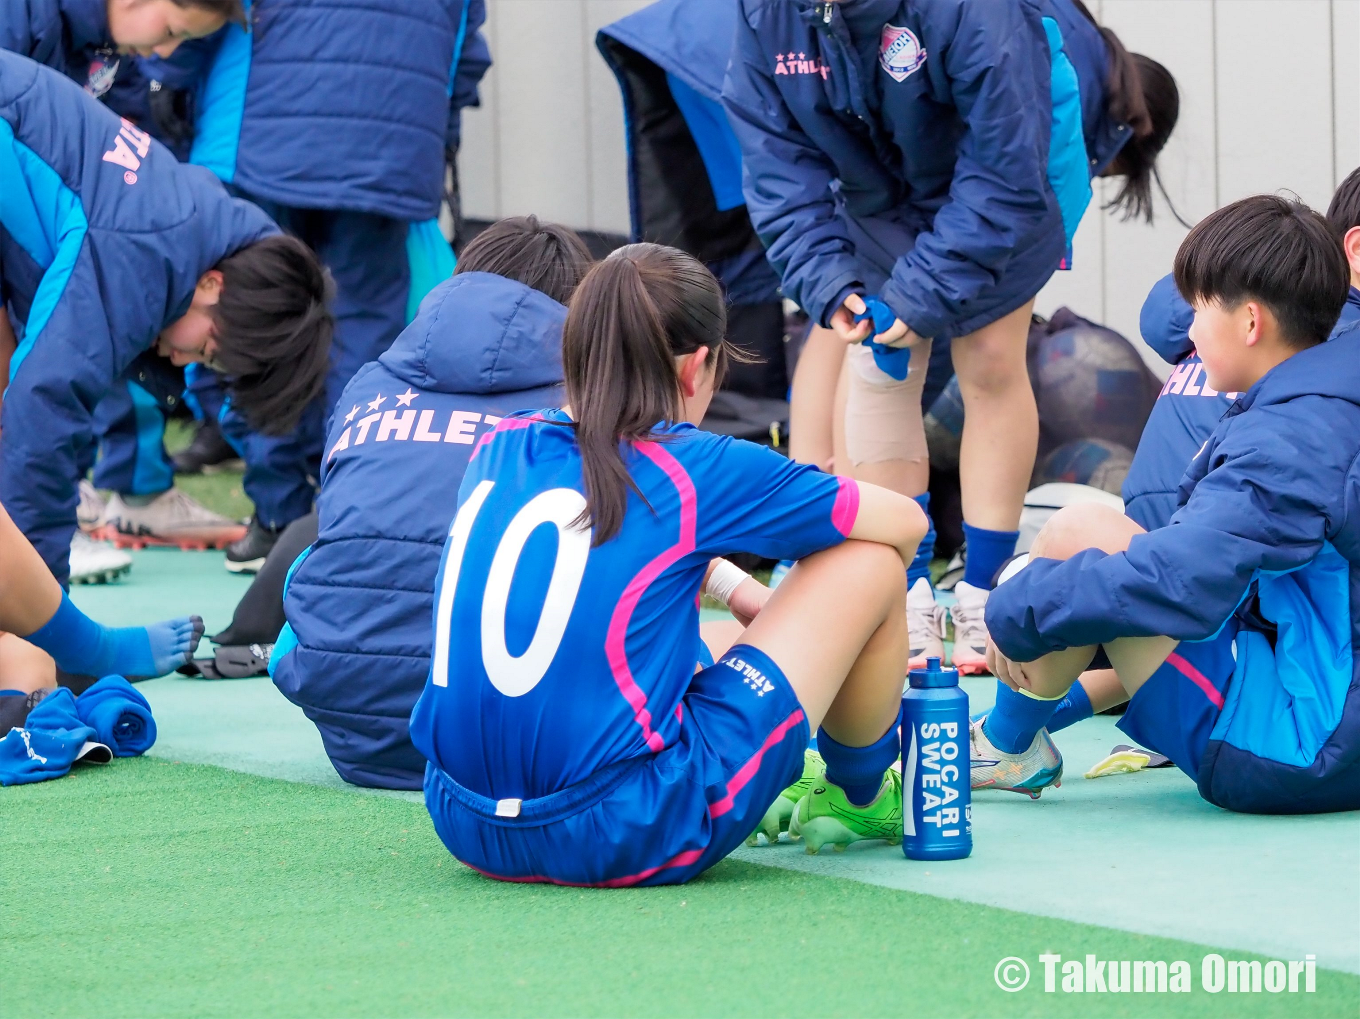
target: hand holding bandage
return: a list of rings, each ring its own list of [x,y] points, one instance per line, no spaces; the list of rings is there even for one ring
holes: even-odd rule
[[[881,371],[898,381],[904,381],[908,377],[911,355],[910,347],[920,339],[882,300],[874,295],[863,298],[864,310],[855,316],[854,322],[872,321],[873,334],[863,341],[871,348],[875,362]]]

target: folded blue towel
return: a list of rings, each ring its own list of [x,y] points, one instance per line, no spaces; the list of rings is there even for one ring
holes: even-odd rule
[[[105,677],[92,685],[76,700],[76,708],[82,721],[96,731],[98,741],[108,745],[118,757],[140,756],[154,744],[158,732],[148,702],[124,677],[114,675]]]
[[[863,298],[867,309],[855,317],[854,322],[871,321],[873,330],[871,337],[863,341],[871,347],[876,365],[887,374],[898,381],[904,381],[908,376],[911,353],[908,347],[894,347],[878,343],[872,338],[890,330],[897,318],[892,309],[876,296],[870,295]]]
[[[82,750],[96,735],[95,730],[82,722],[77,712],[75,699],[69,689],[61,688],[46,697],[30,711],[24,728],[13,727],[0,742],[0,785],[6,786],[36,782],[64,776],[80,756]]]
[[[156,727],[147,700],[122,676],[107,676],[91,686],[77,699],[68,688],[57,688],[29,711],[23,728],[14,727],[0,741],[0,785],[15,785],[63,777],[78,759],[106,762],[113,756],[133,756],[142,754],[155,743]]]

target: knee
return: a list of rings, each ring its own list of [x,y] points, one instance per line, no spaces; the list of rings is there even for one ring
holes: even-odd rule
[[[1128,539],[1136,526],[1120,512],[1109,506],[1097,503],[1082,503],[1061,508],[1042,526],[1031,547],[1031,557],[1065,560],[1086,549],[1099,548],[1108,552],[1119,551],[1126,547]]]
[[[848,575],[854,578],[856,588],[863,594],[871,592],[888,603],[905,602],[906,592],[906,574],[901,557],[895,549],[880,543],[855,540],[847,540],[840,548],[844,550]]]
[[[1002,395],[1022,386],[1028,392],[1031,388],[1022,344],[1003,342],[1003,338],[972,339],[966,350],[959,351],[954,360],[961,394],[966,400]]]

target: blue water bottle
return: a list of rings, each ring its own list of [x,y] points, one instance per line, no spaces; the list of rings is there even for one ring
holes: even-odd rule
[[[911,670],[908,688],[902,700],[902,712],[904,855],[913,860],[948,860],[969,857],[972,847],[971,785],[968,696],[960,687],[957,669],[942,669],[940,658],[929,658],[925,669]]]

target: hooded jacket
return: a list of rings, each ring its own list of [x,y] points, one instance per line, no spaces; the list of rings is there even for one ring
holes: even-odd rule
[[[1178,509],[1167,526],[1134,538],[1125,552],[1111,555],[1090,548],[1065,561],[1038,559],[990,595],[986,612],[987,628],[1000,649],[1015,661],[1031,661],[1055,649],[1104,643],[1124,636],[1165,635],[1192,642],[1212,638],[1241,607],[1265,624],[1246,628],[1236,638],[1236,668],[1199,768],[1200,794],[1220,806],[1249,812],[1296,813],[1360,808],[1360,674],[1356,654],[1360,636],[1360,329],[1349,329],[1282,362],[1233,403],[1193,460],[1179,485]]]
[[[822,323],[852,288],[866,281],[844,219],[887,218],[917,237],[911,249],[900,256],[879,296],[921,336],[964,335],[1025,304],[1059,266],[1090,194],[1089,178],[1109,164],[1131,130],[1108,119],[1103,107],[1105,44],[1097,29],[1065,0],[859,0],[878,9],[879,39],[853,38],[840,4],[807,0],[740,0],[737,36],[722,95],[743,153],[746,207],[788,295]]]
[[[407,721],[429,673],[435,578],[464,473],[477,439],[510,412],[560,405],[562,306],[536,290],[496,275],[475,272],[455,275],[428,294],[418,314],[385,354],[359,371],[347,387],[333,416],[318,502],[319,538],[293,566],[285,593],[286,627],[271,667],[276,686],[317,724],[332,762],[343,779],[360,785],[419,790],[426,762],[409,740]]]
[[[1174,368],[1160,392],[1144,430],[1122,490],[1126,513],[1148,531],[1166,525],[1178,507],[1178,488],[1187,466],[1240,393],[1219,393],[1208,386],[1200,360],[1188,335],[1195,312],[1179,293],[1170,274],[1154,285],[1142,308],[1139,327],[1146,343]],[[1331,339],[1360,324],[1360,292],[1352,287]]]
[[[167,150],[93,99],[68,78],[15,54],[0,52],[0,303],[6,303],[19,333],[4,401],[0,450],[0,500],[61,581],[65,581],[70,540],[76,525],[77,481],[92,438],[91,416],[98,400],[140,355],[153,346],[160,331],[187,311],[199,276],[229,254],[279,231],[255,205],[231,198],[211,172],[178,163]]]

